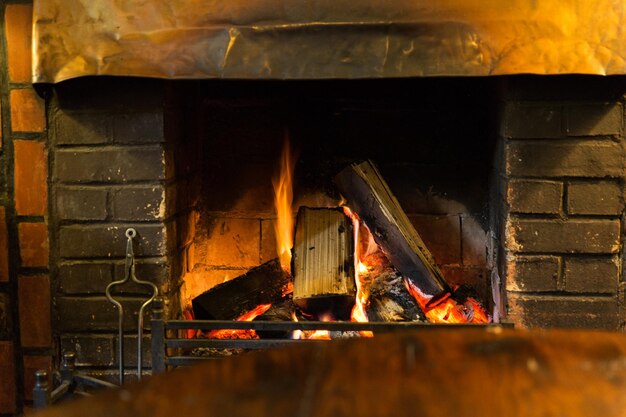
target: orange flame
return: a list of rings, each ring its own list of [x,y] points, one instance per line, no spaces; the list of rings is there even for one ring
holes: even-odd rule
[[[422,293],[417,286],[408,279],[406,277],[404,281],[406,287],[409,292],[418,303],[429,321],[433,323],[448,324],[477,323],[489,323],[489,318],[477,301],[470,297],[462,305],[458,303],[447,294],[441,301],[433,306],[429,306],[428,303],[432,297],[427,296]]]
[[[292,178],[295,165],[295,161],[290,149],[290,146],[287,134],[285,134],[285,139],[280,162],[280,174],[272,180],[273,184],[275,199],[275,208],[277,216],[277,220],[274,224],[278,257],[282,267],[285,271],[290,271],[291,255],[291,250],[293,243],[293,238],[294,228],[292,212],[293,192],[293,183]]]
[[[213,330],[206,335],[207,338],[224,339],[258,339],[258,336],[254,330],[232,329],[221,329],[219,330]],[[271,308],[272,304],[260,304],[253,309],[243,314],[236,319],[236,321],[253,321],[257,316],[261,315]]]
[[[361,251],[361,239],[360,230],[361,222],[358,216],[346,206],[343,206],[344,213],[352,220],[354,237],[355,251],[354,255],[355,263],[355,281],[357,292],[354,306],[351,313],[351,320],[357,322],[369,322],[365,308],[367,304],[369,296],[369,292],[365,290],[361,277],[368,271],[367,267],[363,261],[370,251],[369,245],[362,255]],[[373,337],[372,331],[360,331],[362,337]],[[367,235],[371,235],[366,228]],[[365,236],[369,238],[372,236]]]

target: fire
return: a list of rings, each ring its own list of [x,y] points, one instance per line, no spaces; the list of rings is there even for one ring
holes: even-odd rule
[[[450,294],[445,295],[439,302],[432,306],[428,305],[431,298],[423,294],[410,280],[405,278],[404,282],[407,289],[418,303],[429,321],[433,323],[448,324],[453,324],[472,323],[477,324],[490,322],[488,317],[478,302],[469,296],[464,304],[460,304],[451,298]]]
[[[254,330],[228,329],[222,329],[220,330],[213,330],[206,335],[207,338],[224,339],[258,339],[258,336]],[[253,309],[243,314],[236,319],[236,321],[253,321],[257,316],[261,315],[271,308],[272,304],[260,304]]]
[[[297,339],[320,340],[331,340],[330,332],[326,330],[306,331],[299,330],[295,330],[292,335],[291,339]],[[319,318],[320,321],[327,322],[334,321],[333,317],[329,314],[322,314]],[[292,319],[294,322],[298,322],[295,312],[292,315]]]
[[[275,207],[277,218],[274,226],[276,237],[277,252],[282,268],[287,271],[290,271],[291,257],[291,249],[293,245],[293,238],[294,228],[292,212],[293,192],[293,173],[295,166],[295,159],[291,151],[287,134],[285,134],[285,140],[280,161],[280,174],[272,180],[273,184],[275,199]]]
[[[361,278],[368,270],[367,265],[363,262],[369,253],[370,249],[368,246],[365,251],[361,251],[361,235],[360,231],[361,227],[361,222],[358,216],[346,206],[343,205],[344,213],[352,220],[355,246],[355,281],[357,292],[354,306],[351,313],[351,320],[357,322],[369,322],[365,308],[366,308],[370,292],[366,291]],[[363,331],[359,333],[364,337],[373,337],[372,331]],[[372,236],[366,228],[366,230],[368,237]]]

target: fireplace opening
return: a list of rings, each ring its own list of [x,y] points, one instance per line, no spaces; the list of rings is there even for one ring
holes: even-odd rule
[[[488,309],[493,308],[490,281],[492,269],[489,216],[492,197],[490,187],[495,155],[495,80],[436,79],[356,82],[233,83],[215,86],[208,83],[197,91],[196,100],[185,111],[185,124],[194,128],[189,134],[197,155],[192,160],[198,164],[191,179],[199,191],[190,208],[195,225],[183,251],[187,266],[181,289],[181,307],[188,312],[195,297],[217,285],[244,274],[250,269],[277,257],[275,225],[277,221],[272,181],[277,174],[286,137],[293,151],[293,199],[290,216],[294,218],[299,209],[338,208],[342,198],[334,178],[351,163],[372,160],[380,170],[412,224],[423,238],[450,285],[469,287]],[[340,315],[337,301],[329,317],[349,319],[354,297],[352,293],[349,304]],[[318,319],[329,319],[321,307],[308,312]],[[379,269],[393,273],[393,267],[378,262]],[[426,319],[420,314],[414,313],[413,320]],[[406,291],[400,278],[394,283]],[[399,314],[407,321],[412,316]]]

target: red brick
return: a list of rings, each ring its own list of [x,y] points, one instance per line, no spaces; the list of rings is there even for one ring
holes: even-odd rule
[[[259,264],[260,252],[260,221],[255,219],[241,219],[219,218],[211,220],[208,228],[209,232],[208,240],[196,246],[196,257],[197,261],[208,265],[223,266],[231,268],[238,267],[251,267]]]
[[[16,412],[16,388],[15,367],[14,348],[12,342],[0,342],[0,414],[12,414]]]
[[[19,315],[21,342],[24,347],[49,347],[51,342],[50,285],[50,278],[46,275],[39,275],[37,276],[20,276],[18,280],[18,291]]]
[[[276,234],[274,228],[274,220],[264,220],[260,223],[262,224],[261,231],[261,257],[260,262],[263,263],[277,257],[276,238]]]
[[[11,109],[11,127],[14,132],[42,132],[45,127],[45,120],[44,103],[42,99],[37,95],[33,89],[19,89],[11,91],[10,97]]]
[[[14,140],[15,170],[15,204],[18,215],[44,215],[47,211],[47,159],[44,144],[41,142],[26,140]]]
[[[487,254],[488,238],[487,233],[477,221],[471,217],[461,217],[462,241],[462,251],[463,265],[480,266],[485,266],[487,262]]]
[[[410,219],[427,247],[434,257],[437,263],[441,265],[456,265],[461,264],[461,241],[460,220],[458,216],[411,216]]]
[[[44,370],[48,372],[48,383],[52,384],[52,358],[49,356],[43,356],[37,355],[35,356],[25,355],[23,359],[24,363],[24,398],[29,401],[32,401],[33,393],[33,389],[35,385],[35,372],[39,370]]]
[[[48,267],[49,251],[47,224],[43,223],[20,223],[18,226],[19,242],[21,265],[25,267]]]
[[[8,230],[6,222],[6,214],[5,207],[0,207],[0,282],[9,282],[9,273],[8,234]]]
[[[10,80],[14,82],[31,82],[31,61],[32,25],[32,5],[22,4],[14,4],[6,6],[5,15],[5,23],[7,50],[9,68],[8,69]]]

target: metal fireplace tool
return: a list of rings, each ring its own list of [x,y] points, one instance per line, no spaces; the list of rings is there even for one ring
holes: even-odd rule
[[[138,312],[137,327],[137,379],[141,381],[142,373],[142,358],[144,313],[147,306],[154,301],[158,294],[158,287],[151,282],[138,279],[135,272],[136,265],[133,247],[133,240],[137,235],[135,228],[130,228],[125,231],[127,242],[125,264],[125,275],[123,279],[109,283],[104,291],[108,300],[116,306],[118,314],[118,357],[119,385],[124,384],[124,306],[112,294],[114,288],[132,282],[136,284],[149,287],[152,291],[151,296],[143,302]],[[60,384],[52,392],[48,386],[48,373],[40,370],[35,373],[35,385],[33,396],[35,408],[40,408],[55,402],[68,395],[77,394],[86,394],[81,390],[77,390],[76,387],[103,388],[111,388],[117,386],[106,381],[75,372],[75,352],[64,352],[59,374]]]

